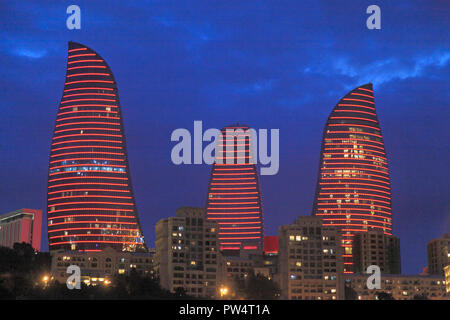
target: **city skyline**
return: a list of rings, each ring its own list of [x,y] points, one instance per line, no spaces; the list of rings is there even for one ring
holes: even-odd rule
[[[1,57],[5,66],[1,71],[2,97],[6,115],[2,119],[2,180],[10,182],[0,193],[0,208],[5,213],[21,207],[46,208],[46,170],[55,109],[62,94],[61,76],[64,72],[66,43],[69,38],[87,44],[102,53],[113,69],[121,88],[121,100],[128,108],[124,116],[136,199],[147,241],[154,244],[154,224],[161,218],[171,216],[180,205],[203,206],[210,168],[206,166],[177,167],[170,163],[170,131],[180,127],[189,127],[193,120],[203,119],[209,127],[222,127],[224,123],[243,122],[253,126],[281,128],[280,171],[275,177],[261,177],[267,235],[276,234],[277,225],[292,223],[298,215],[310,215],[314,193],[323,125],[332,105],[344,94],[357,85],[372,81],[377,92],[376,101],[390,163],[395,221],[394,232],[402,241],[402,259],[405,273],[418,273],[426,264],[425,243],[445,233],[449,224],[447,199],[448,181],[445,146],[448,91],[448,51],[439,30],[447,27],[443,12],[429,3],[412,8],[404,2],[398,5],[386,4],[385,10],[390,32],[382,29],[376,36],[363,27],[363,19],[355,13],[364,9],[360,3],[347,6],[346,19],[337,18],[342,11],[337,4],[326,9],[291,4],[273,12],[273,19],[278,22],[285,17],[289,23],[279,23],[279,29],[272,30],[270,21],[262,19],[268,11],[262,4],[258,10],[242,7],[242,17],[225,8],[220,14],[196,2],[199,13],[169,10],[163,6],[136,8],[125,5],[108,9],[92,3],[79,33],[72,33],[53,23],[53,10],[59,10],[59,5],[44,5],[34,13],[27,12],[21,4],[8,4],[8,10],[2,10],[2,23],[29,21],[23,33],[5,26]],[[122,13],[142,18],[135,27]],[[416,25],[418,32],[407,30],[402,24]],[[356,53],[346,49],[363,43]],[[354,38],[343,41],[351,29]],[[406,7],[413,12],[407,16],[402,12]],[[382,41],[393,43],[387,50]],[[323,24],[313,20],[319,17],[321,12]],[[326,25],[340,25],[331,31]],[[100,17],[94,25],[90,22],[94,17]],[[60,17],[63,28],[65,15]],[[250,18],[256,24],[247,25]],[[432,16],[435,24],[428,24]],[[264,37],[258,34],[266,30]]]

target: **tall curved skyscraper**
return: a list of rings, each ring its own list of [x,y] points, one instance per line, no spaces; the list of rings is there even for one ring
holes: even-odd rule
[[[391,187],[386,152],[380,127],[375,108],[372,83],[370,83],[356,88],[343,97],[334,108],[329,117],[323,133],[318,180],[312,214],[322,217],[324,225],[337,226],[341,230],[345,249],[344,260],[344,271],[350,274],[353,270],[353,264],[352,243],[355,233],[373,230],[378,230],[387,235],[392,235]]]
[[[120,104],[116,82],[110,68],[102,57],[90,48],[74,42],[69,42],[67,69],[64,90],[58,111],[51,147],[48,182],[48,237],[50,250],[99,251],[106,247],[112,247],[121,251],[134,251],[145,248],[145,244],[138,217],[131,180]]]
[[[261,196],[256,165],[252,159],[251,145],[252,141],[249,127],[237,124],[228,126],[222,129],[217,142],[215,161],[213,165],[209,184],[206,213],[207,219],[216,220],[219,225],[219,235],[220,249],[226,254],[237,254],[241,252],[262,251],[264,230],[263,213]]]

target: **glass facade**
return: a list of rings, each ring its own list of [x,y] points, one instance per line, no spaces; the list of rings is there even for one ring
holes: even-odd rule
[[[377,230],[387,235],[392,235],[392,222],[391,189],[387,158],[381,131],[375,108],[372,84],[367,84],[354,89],[342,98],[334,108],[327,121],[323,135],[318,180],[313,208],[313,214],[322,218],[324,225],[330,225],[339,227],[342,233],[344,250],[344,272],[353,273],[353,265],[352,242],[355,233]]]
[[[219,226],[219,235],[220,249],[225,253],[237,253],[241,250],[263,250],[263,236],[264,232],[263,213],[260,189],[257,173],[256,165],[252,159],[251,144],[252,136],[248,126],[232,125],[222,129],[217,142],[215,161],[213,165],[209,184],[206,213],[207,219],[216,220]]]
[[[135,251],[146,246],[139,223],[131,181],[127,155],[126,143],[117,87],[113,74],[104,59],[89,47],[73,42],[69,42],[67,69],[64,90],[58,111],[51,147],[48,181],[48,234],[50,250],[99,251],[109,246],[120,251]]]

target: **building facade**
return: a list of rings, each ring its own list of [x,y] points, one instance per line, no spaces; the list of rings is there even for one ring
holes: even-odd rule
[[[281,299],[306,300],[338,300],[342,299],[344,294],[342,274],[343,268],[341,240],[340,232],[337,228],[324,225],[319,217],[308,217],[300,216],[292,225],[279,226],[278,274],[277,279],[281,292]]]
[[[395,275],[381,274],[381,289],[375,289],[369,290],[366,285],[369,274],[354,274],[352,275],[346,275],[345,285],[353,289],[356,296],[354,299],[361,300],[374,300],[378,299],[378,295],[382,292],[389,294],[396,300],[411,300],[416,298],[439,299],[445,298],[445,282],[444,277],[440,276],[403,275]]]
[[[14,243],[21,243],[23,242],[28,243],[33,247],[35,251],[40,251],[41,247],[42,214],[42,210],[32,209],[20,209],[15,211],[1,215],[0,216],[0,246],[3,246],[13,248]]]
[[[444,273],[446,285],[446,293],[450,298],[450,265],[449,265],[444,268]]]
[[[155,251],[150,249],[148,252],[134,252],[120,251],[109,247],[99,251],[92,252],[80,251],[69,251],[61,250],[51,252],[52,259],[51,272],[54,279],[61,283],[65,283],[70,274],[67,274],[67,268],[71,265],[79,266],[81,271],[81,279],[86,285],[106,284],[110,283],[115,275],[122,274],[129,275],[133,269],[142,276],[154,277],[154,264],[153,260]]]
[[[219,252],[218,227],[217,222],[205,219],[205,208],[180,207],[177,211],[175,217],[166,218],[159,221],[156,225],[156,244],[155,265],[160,281],[161,287],[173,292],[182,289],[186,294],[197,297],[215,297],[218,293],[218,284],[220,276],[221,257]]]
[[[383,138],[375,108],[373,88],[371,83],[356,88],[343,97],[334,108],[327,121],[323,134],[320,158],[318,179],[313,207],[313,215],[321,217],[324,224],[339,227],[341,231],[344,250],[344,273],[353,273],[353,263],[352,242],[356,233],[372,230],[378,230],[387,235],[392,235],[392,222],[391,189],[387,158]]]
[[[371,265],[378,265],[382,274],[401,274],[400,239],[391,235],[387,235],[382,232],[375,230],[371,230],[371,231],[356,233],[354,237],[353,245],[354,267],[354,272],[359,273],[366,273],[367,267]]]
[[[263,252],[263,245],[264,227],[262,201],[257,171],[252,155],[252,135],[249,127],[237,124],[223,128],[217,142],[215,160],[212,169],[207,196],[206,213],[207,219],[217,221],[219,226],[219,234],[220,250],[226,255],[238,255],[242,252]]]
[[[81,44],[69,41],[67,69],[64,90],[58,111],[51,146],[48,181],[48,238],[50,251],[65,249],[64,250],[100,251],[109,246],[121,251],[133,251],[146,249],[138,217],[133,191],[128,160],[124,128],[116,81],[106,61],[93,50]]]
[[[428,273],[435,275],[444,275],[444,268],[450,264],[450,234],[446,234],[441,238],[435,239],[428,242],[427,246],[428,264]]]

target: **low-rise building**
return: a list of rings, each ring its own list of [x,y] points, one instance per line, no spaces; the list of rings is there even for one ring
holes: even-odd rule
[[[337,228],[327,226],[323,226],[321,218],[313,216],[300,216],[293,224],[281,226],[279,232],[278,271],[277,279],[281,292],[281,299],[308,300],[335,300],[342,299],[344,294],[342,274],[343,270],[341,238]]]
[[[111,281],[112,277],[117,274],[129,274],[134,269],[139,275],[145,275],[154,278],[154,263],[153,265],[154,250],[151,249],[147,252],[137,252],[117,251],[112,248],[108,247],[103,250],[98,252],[59,251],[55,251],[51,253],[52,259],[51,271],[52,275],[58,282],[65,283],[70,274],[66,272],[69,265],[75,265],[80,267],[82,281],[89,285],[94,285],[106,281]]]
[[[176,212],[176,216],[160,220],[156,225],[156,245],[155,264],[160,281],[161,287],[173,292],[183,289],[186,294],[197,297],[215,297],[218,293],[218,283],[220,276],[220,269],[221,257],[219,252],[218,233],[218,226],[217,222],[205,219],[205,208],[181,207]]]
[[[377,265],[383,274],[401,274],[400,243],[400,239],[394,236],[385,234],[381,231],[375,230],[370,230],[368,231],[355,233],[352,247],[354,263],[354,273],[365,273],[367,269],[370,265]]]
[[[449,296],[450,298],[450,265],[449,265],[444,268],[445,279],[446,285],[446,290],[447,296]]]
[[[450,264],[450,234],[445,234],[442,238],[434,239],[428,242],[427,246],[428,262],[428,270],[429,274],[440,275],[444,275],[444,268]]]
[[[440,299],[445,298],[445,279],[441,276],[433,275],[429,276],[413,275],[395,275],[381,274],[381,289],[367,289],[367,280],[370,274],[350,274],[345,276],[345,285],[353,289],[356,296],[355,298],[359,300],[374,300],[378,299],[378,295],[382,292],[389,294],[396,300],[411,300],[415,298]]]
[[[35,251],[40,251],[41,244],[42,210],[32,209],[20,209],[15,211],[1,215],[0,216],[0,246],[3,246],[13,248],[14,243],[21,243],[23,242],[28,243],[33,247]]]

